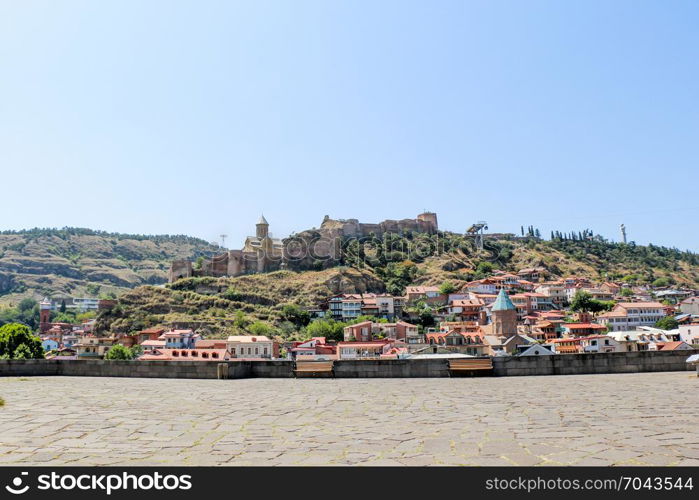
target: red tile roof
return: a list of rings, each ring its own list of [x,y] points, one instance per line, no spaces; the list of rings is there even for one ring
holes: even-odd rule
[[[571,330],[576,329],[597,329],[601,330],[606,328],[605,326],[597,324],[589,323],[563,323],[562,326],[571,329]]]

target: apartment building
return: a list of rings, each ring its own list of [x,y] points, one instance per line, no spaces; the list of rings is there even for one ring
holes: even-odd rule
[[[398,297],[382,294],[342,294],[332,297],[327,300],[327,316],[338,321],[350,321],[362,316],[373,316],[392,320],[401,316],[404,304],[404,297]]]
[[[568,302],[568,298],[565,286],[561,283],[543,283],[536,287],[534,291],[547,297],[556,307],[561,308]]]
[[[377,323],[370,321],[365,321],[344,328],[343,334],[345,342],[354,341],[363,341],[361,342],[376,340],[380,337],[399,340],[409,344],[423,343],[423,336],[419,334],[418,326],[403,321],[399,321],[394,323]]]
[[[660,319],[666,316],[665,306],[658,302],[623,302],[618,304],[610,311],[602,314],[597,317],[600,324],[607,327],[609,332],[634,330],[642,326],[653,326]]]

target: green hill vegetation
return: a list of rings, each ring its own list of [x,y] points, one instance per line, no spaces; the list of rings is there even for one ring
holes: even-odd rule
[[[368,237],[364,241],[346,240],[343,244],[343,257],[337,266],[320,271],[283,271],[232,278],[188,278],[163,287],[141,286],[122,295],[115,309],[100,315],[97,326],[103,331],[126,332],[156,325],[170,325],[198,328],[214,338],[239,333],[275,335],[285,338],[305,338],[323,333],[337,335],[337,325],[321,323],[307,325],[307,320],[296,317],[306,308],[317,306],[322,300],[339,293],[385,292],[402,295],[409,284],[439,285],[447,291],[457,290],[468,281],[488,277],[497,269],[512,272],[529,267],[546,267],[552,278],[576,275],[600,281],[615,280],[641,285],[696,287],[699,282],[699,258],[696,254],[658,246],[610,243],[585,231],[573,236],[554,235],[553,240],[507,235],[485,239],[484,250],[478,251],[472,237],[449,233],[432,234],[386,234],[382,238]]]
[[[100,331],[129,332],[156,325],[177,325],[201,328],[215,337],[238,332],[261,332],[285,337],[337,331],[336,325],[321,325],[325,330],[310,331],[303,311],[336,293],[386,292],[400,296],[409,284],[439,285],[448,291],[457,290],[468,281],[488,277],[496,270],[515,272],[527,267],[545,267],[552,278],[570,276],[587,277],[597,281],[612,280],[637,285],[695,287],[699,286],[699,256],[692,252],[653,245],[646,246],[608,242],[588,230],[568,233],[553,232],[547,241],[537,236],[538,231],[530,227],[527,236],[490,235],[485,238],[483,251],[478,250],[473,237],[446,232],[431,235],[416,233],[372,235],[361,240],[346,239],[342,243],[342,257],[340,261],[307,263],[314,270],[284,271],[230,278],[189,278],[165,286],[170,261],[177,259],[195,259],[221,251],[218,246],[187,236],[161,236],[110,233],[76,228],[0,232],[0,324],[17,320],[36,328],[38,312],[35,300],[47,295],[94,296],[119,295],[116,308],[97,317]]]
[[[167,271],[172,260],[189,258],[194,259],[201,255],[209,255],[218,251],[218,247],[199,239],[186,236],[120,234],[79,228],[45,229],[0,232],[0,304],[17,304],[24,298],[39,299],[44,296],[58,295],[77,296],[94,296],[116,294],[143,284],[161,284],[167,282]]]

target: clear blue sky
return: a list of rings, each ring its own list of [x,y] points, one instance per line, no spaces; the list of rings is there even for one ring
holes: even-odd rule
[[[277,237],[319,225],[324,215],[367,221],[412,217],[424,209],[437,211],[442,228],[461,232],[474,220],[488,220],[491,230],[518,232],[521,225],[536,225],[543,232],[589,228],[617,240],[619,223],[626,223],[631,240],[699,250],[699,199],[699,1],[356,1],[67,1],[0,0],[0,159],[2,194],[0,229],[76,226],[122,232],[188,234],[212,240],[227,232],[229,247],[237,248],[263,211]]]

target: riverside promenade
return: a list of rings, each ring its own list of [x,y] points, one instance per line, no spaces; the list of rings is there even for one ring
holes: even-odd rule
[[[474,465],[699,465],[699,379],[694,372],[656,372],[649,373],[523,377],[420,379],[268,379],[212,380],[54,376],[42,377],[0,377],[0,395],[6,402],[0,409],[0,465]]]

